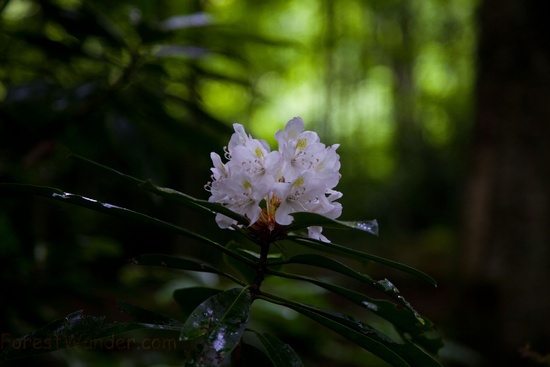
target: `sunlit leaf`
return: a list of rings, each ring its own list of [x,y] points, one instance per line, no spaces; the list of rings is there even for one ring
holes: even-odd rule
[[[430,276],[412,267],[390,260],[377,256],[359,251],[333,243],[320,241],[309,238],[297,236],[288,236],[286,239],[293,241],[304,246],[325,252],[346,256],[353,259],[360,260],[366,260],[376,262],[397,269],[415,276],[429,283],[434,286],[437,286],[437,282]]]
[[[284,343],[276,337],[268,333],[253,331],[256,335],[264,347],[269,358],[275,367],[302,367],[303,363],[299,357],[291,347],[290,345]]]
[[[185,322],[181,332],[181,340],[193,343],[192,349],[187,351],[187,364],[194,364],[206,367],[211,366],[217,366],[230,355],[239,342],[248,322],[251,304],[251,295],[249,289],[235,288],[216,295],[206,300],[196,308]]]
[[[147,254],[141,255],[133,259],[134,262],[139,265],[156,266],[160,266],[175,269],[200,272],[211,273],[221,275],[235,282],[236,283],[244,286],[246,284],[232,275],[211,266],[195,260],[177,257],[161,254]],[[232,259],[236,261],[238,260]]]

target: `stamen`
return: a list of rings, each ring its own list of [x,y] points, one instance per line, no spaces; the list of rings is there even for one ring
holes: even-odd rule
[[[226,146],[223,147],[224,152],[224,156],[227,160],[231,160],[231,155],[229,151],[228,152],[228,147]]]
[[[296,148],[300,150],[301,152],[307,145],[307,140],[305,139],[299,139],[297,143]]]
[[[259,158],[264,158],[264,154],[263,153],[259,147],[256,147],[254,151],[256,156]]]

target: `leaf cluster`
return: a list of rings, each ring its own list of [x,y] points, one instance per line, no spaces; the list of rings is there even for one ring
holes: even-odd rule
[[[295,351],[276,336],[248,327],[254,302],[262,301],[290,309],[329,329],[394,366],[441,366],[435,357],[442,344],[433,324],[425,317],[420,315],[388,279],[377,280],[328,255],[333,255],[359,262],[376,262],[420,278],[433,285],[437,285],[432,278],[418,270],[396,262],[336,244],[313,240],[301,235],[301,230],[313,225],[349,230],[358,230],[376,233],[376,222],[347,222],[334,220],[311,213],[295,213],[287,236],[276,238],[269,242],[254,236],[246,218],[230,211],[222,205],[198,199],[175,190],[158,186],[149,181],[140,180],[81,157],[75,156],[81,162],[107,171],[132,185],[210,216],[219,213],[230,216],[240,224],[233,227],[238,238],[226,245],[217,242],[208,235],[161,220],[145,213],[50,187],[16,184],[0,184],[0,190],[4,192],[23,192],[86,208],[191,238],[222,254],[230,270],[221,269],[198,260],[156,253],[140,255],[132,261],[138,266],[155,266],[178,270],[217,274],[235,285],[228,289],[215,289],[194,287],[175,290],[173,297],[188,317],[185,321],[172,319],[127,303],[120,303],[119,308],[133,317],[134,323],[107,324],[102,318],[74,313],[22,338],[57,337],[95,340],[137,329],[171,330],[179,335],[187,366],[219,366],[224,361],[232,359],[235,365],[256,365],[260,362],[279,367],[303,365]],[[388,321],[396,331],[395,335],[390,335],[357,317],[333,310],[295,301],[284,296],[264,291],[262,284],[276,278],[294,282],[304,282],[319,287]],[[369,291],[364,293],[295,270],[297,264],[301,270],[311,268],[340,275],[364,284]],[[8,348],[2,354],[3,360],[21,357],[21,351]],[[290,257],[278,249],[292,246],[305,249]],[[57,348],[67,348],[66,344],[60,343]],[[247,342],[252,338],[256,344]]]

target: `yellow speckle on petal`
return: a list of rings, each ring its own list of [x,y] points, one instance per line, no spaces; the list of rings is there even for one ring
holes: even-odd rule
[[[299,139],[297,143],[297,149],[302,150],[307,146],[307,140],[305,139]]]
[[[243,180],[243,182],[242,183],[244,188],[246,189],[250,189],[252,188],[251,183],[247,180]]]
[[[256,147],[254,151],[257,157],[259,158],[263,158],[264,156],[264,155],[262,151],[259,147]]]
[[[302,186],[304,182],[304,178],[303,177],[299,177],[294,183],[295,186],[298,187]]]

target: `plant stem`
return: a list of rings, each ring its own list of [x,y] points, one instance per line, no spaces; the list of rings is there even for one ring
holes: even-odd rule
[[[266,242],[261,244],[260,249],[261,247],[260,256],[256,265],[256,275],[254,280],[250,288],[254,299],[256,294],[260,291],[260,287],[265,277],[266,269],[267,258],[269,251],[270,243]]]

